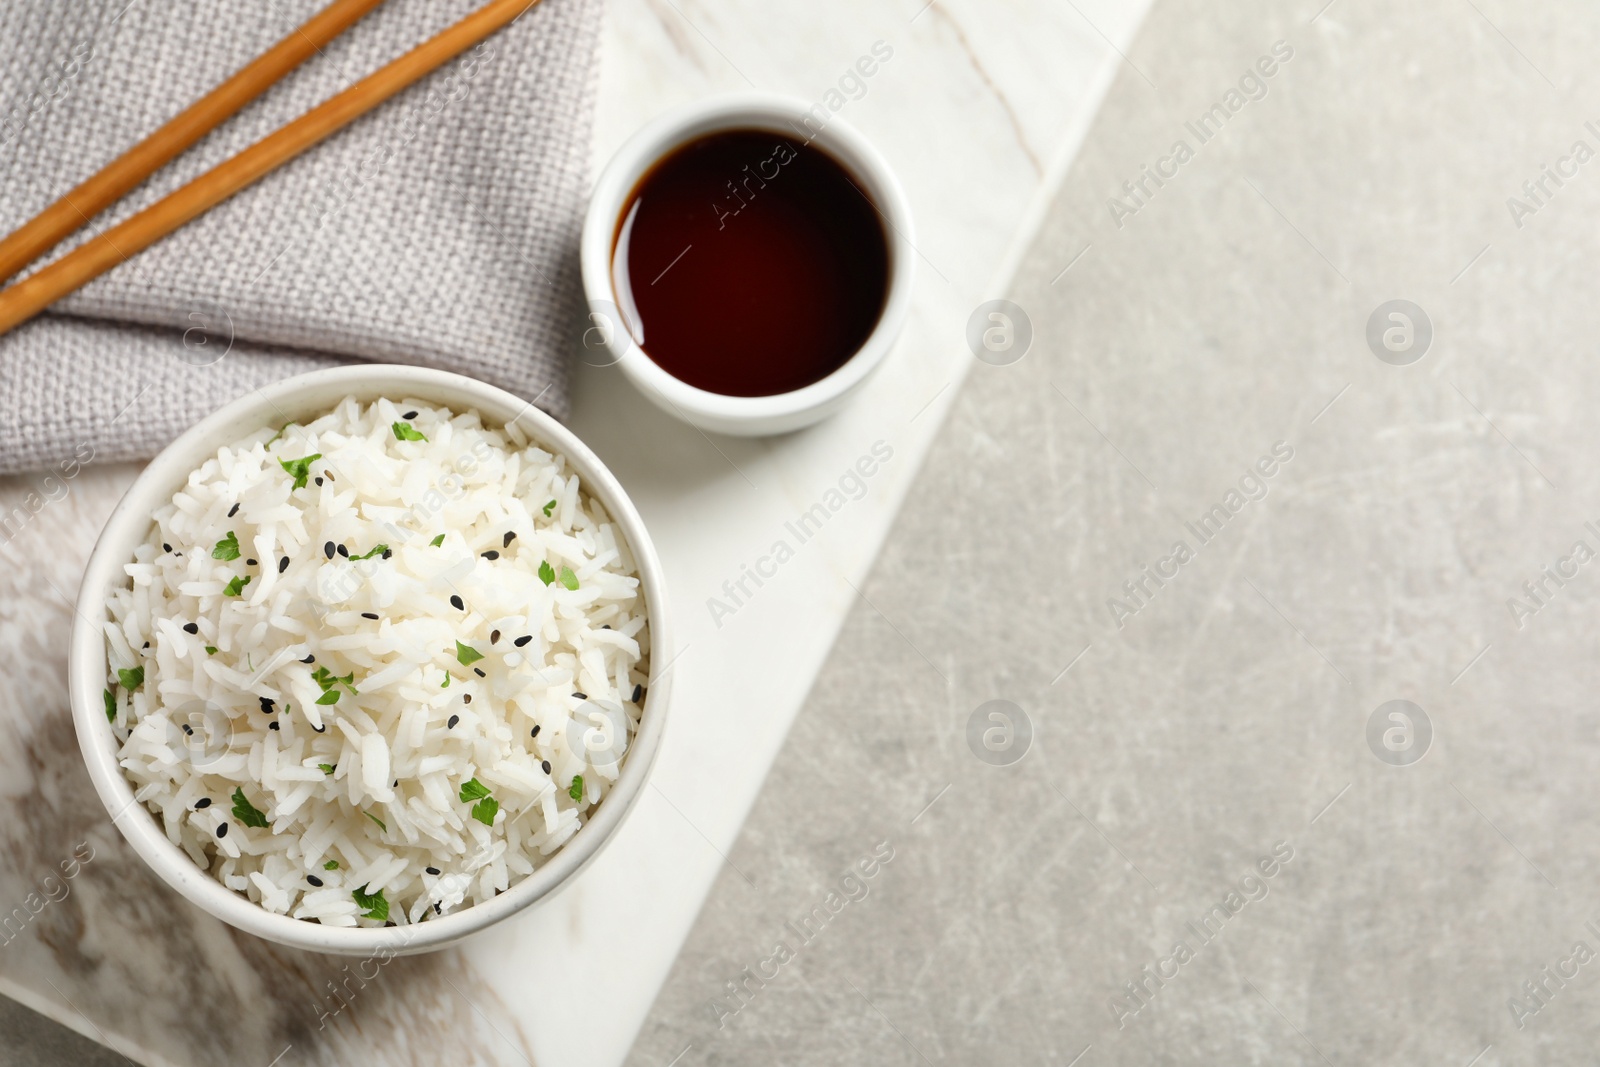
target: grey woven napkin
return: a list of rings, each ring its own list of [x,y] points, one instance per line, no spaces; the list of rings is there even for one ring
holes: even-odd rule
[[[579,305],[576,249],[586,188],[601,0],[546,0],[514,24],[322,144],[0,340],[0,473],[30,470],[72,458],[105,461],[144,458],[222,403],[272,380],[354,359],[420,364],[458,371],[500,385],[561,417],[568,407],[564,361]],[[291,31],[327,2],[320,0],[3,0],[0,4],[0,231],[9,232]],[[100,218],[94,226],[114,225],[479,7],[483,0],[388,0],[307,63]]]

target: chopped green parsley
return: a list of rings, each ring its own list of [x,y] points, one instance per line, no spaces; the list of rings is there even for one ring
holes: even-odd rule
[[[353,890],[352,895],[357,905],[365,910],[362,917],[382,921],[388,920],[389,904],[385,899],[381,890],[374,894],[365,893],[367,886],[363,885],[360,889]]]
[[[312,677],[322,690],[322,695],[316,700],[316,704],[325,706],[337,703],[340,697],[336,687],[342,685],[354,696],[359,694],[353,684],[353,672],[341,677],[333,675],[326,667],[320,666],[313,672]]]
[[[212,551],[212,558],[217,560],[230,561],[240,558],[241,554],[238,541],[234,531],[229,531],[225,538],[217,542]]]
[[[280,466],[294,478],[293,489],[297,490],[305,487],[310,476],[310,464],[314,461],[323,457],[319,452],[296,460],[280,460]]]
[[[492,826],[500,805],[490,794],[490,790],[474,777],[461,784],[458,798],[463,802],[476,801],[471,810],[471,816],[485,825]]]
[[[233,806],[232,811],[234,817],[243,825],[260,828],[266,828],[269,824],[264,812],[254,807],[245,796],[241,788],[236,787],[232,795]]]

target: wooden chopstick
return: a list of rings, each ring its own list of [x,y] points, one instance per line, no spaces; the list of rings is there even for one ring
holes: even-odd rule
[[[113,268],[319,142],[534,7],[540,0],[493,0],[466,18],[147,208],[0,293],[0,335],[26,321],[58,299]]]
[[[337,0],[113,162],[72,190],[0,242],[0,285],[62,240],[256,98],[365,15],[384,0]]]

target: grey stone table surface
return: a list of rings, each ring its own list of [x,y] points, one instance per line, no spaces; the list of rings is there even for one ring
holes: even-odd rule
[[[1600,722],[1595,633],[1600,607],[1600,501],[1596,278],[1600,271],[1599,15],[1575,4],[1519,5],[1503,0],[1209,4],[1163,0],[1155,6],[1011,291],[1034,333],[1020,361],[975,367],[632,1055],[638,1067],[714,1064],[1582,1064],[1600,1057]]]

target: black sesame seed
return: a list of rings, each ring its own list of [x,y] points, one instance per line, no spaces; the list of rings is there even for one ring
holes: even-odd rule
[[[587,695],[580,691],[573,691],[573,697],[580,700],[587,700]]]
[[[541,728],[539,725],[535,725],[531,730],[530,737],[536,738],[539,733]]]
[[[249,566],[257,566],[259,562],[255,559],[251,558],[247,558],[245,563]]]
[[[470,704],[472,701],[472,695],[469,693],[464,693],[462,699],[464,704]]]
[[[147,641],[143,643],[142,649],[147,649],[150,647],[150,643]]]
[[[167,543],[163,543],[162,547],[165,552],[170,553],[173,551],[171,546]]]
[[[454,729],[459,722],[459,715],[452,715],[447,722],[447,729]]]
[[[636,683],[630,701],[637,704],[641,700],[644,691],[642,685]]]
[[[403,414],[403,419],[410,420],[416,418],[420,412],[414,410]]]
[[[323,486],[324,482],[324,478],[320,476],[314,478],[315,484],[319,487]]]
[[[335,543],[329,539],[324,546],[325,557],[331,559],[335,553],[336,549]]]
[[[550,761],[546,760],[541,762],[541,767],[544,773],[548,775],[551,771],[551,766]]]
[[[498,630],[492,630],[490,637],[490,643],[493,644],[497,643],[501,636],[501,632]]]
[[[323,887],[324,883],[322,879],[315,875],[307,875],[306,881],[314,887],[320,888]]]
[[[280,729],[280,725],[279,721],[275,720],[268,724],[268,729],[276,731]]]
[[[326,732],[327,726],[325,725],[313,727],[315,733],[320,733]]]
[[[310,664],[315,662],[314,654],[309,654],[299,661],[305,664]]]
[[[181,726],[186,735],[193,735],[193,727],[186,723]]]
[[[479,677],[486,678],[486,673],[480,668],[473,667],[473,670]]]
[[[231,518],[235,516],[238,512],[240,510],[241,504],[236,502],[232,507],[228,513],[228,517]]]
[[[610,624],[604,624],[601,629],[610,630],[612,629]]]
[[[379,615],[377,613],[369,612],[363,612],[361,617],[371,620],[375,620],[379,619]]]
[[[493,561],[499,558],[499,551],[490,549],[482,553],[483,558]]]
[[[202,810],[210,806],[212,802],[211,798],[207,797],[202,797],[194,803],[193,807],[198,810]]]
[[[285,556],[280,559],[278,566],[278,570],[280,574],[286,571],[290,562],[290,557]]]
[[[525,635],[514,640],[513,644],[517,647],[523,647],[532,641],[532,635]]]
[[[385,548],[382,553],[380,558],[386,560],[392,557],[392,550]]]
[[[426,873],[436,876],[440,875],[441,871],[435,867],[430,866],[425,868]]]
[[[345,545],[341,544],[337,546],[336,550],[341,557],[349,558],[349,553],[348,549]]]
[[[449,602],[458,610],[465,610],[463,599],[458,595],[452,595]]]
[[[192,635],[198,633],[198,627],[197,623],[192,622],[184,625],[183,630]]]
[[[514,531],[508,531],[503,536],[502,548],[508,547],[511,542],[517,537],[517,533]]]
[[[220,839],[226,836],[228,828],[228,824],[224,822],[218,826],[215,832],[216,837]]]

